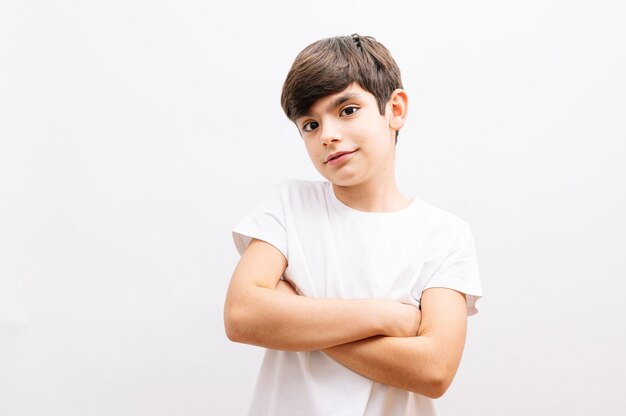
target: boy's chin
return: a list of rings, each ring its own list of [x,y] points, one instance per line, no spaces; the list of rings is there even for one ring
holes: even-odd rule
[[[334,185],[344,187],[355,186],[366,180],[367,175],[364,175],[357,167],[345,166],[338,169],[336,168],[329,168],[325,166],[319,166],[314,164],[314,166],[321,176]]]
[[[336,176],[330,175],[325,175],[320,172],[325,179],[326,179],[335,186],[346,187],[357,185],[358,185],[359,181],[357,178],[341,178]]]

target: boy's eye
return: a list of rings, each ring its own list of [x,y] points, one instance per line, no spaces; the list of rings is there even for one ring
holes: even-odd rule
[[[348,115],[346,116],[352,115],[358,111],[358,107],[354,106],[351,106],[344,108],[341,112],[342,115]]]
[[[303,125],[302,130],[308,132],[312,131],[318,127],[319,125],[317,122],[313,121],[309,122],[308,122]]]

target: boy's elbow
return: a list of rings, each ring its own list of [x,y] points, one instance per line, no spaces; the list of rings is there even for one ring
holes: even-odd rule
[[[245,319],[245,315],[241,309],[236,306],[226,303],[224,310],[224,324],[225,332],[227,337],[230,341],[239,343],[244,342],[244,331],[242,329],[244,325]]]
[[[236,321],[233,317],[231,312],[225,308],[224,315],[224,325],[225,333],[227,337],[230,341],[237,342],[238,338],[237,328]]]
[[[420,394],[433,399],[441,398],[446,392],[451,384],[455,374],[441,368],[444,367],[436,365],[429,373],[428,380],[424,380],[423,377],[416,378],[417,380],[411,390],[416,393]]]
[[[252,321],[254,313],[251,309],[251,305],[255,305],[250,296],[250,292],[254,292],[254,288],[249,288],[245,294],[242,290],[228,292],[226,298],[224,306],[224,327],[227,338],[231,341],[241,343],[248,343],[246,334],[250,335],[248,329],[254,328],[256,323]]]
[[[414,374],[412,391],[430,398],[435,399],[441,398],[446,392],[452,383],[460,363],[460,354],[455,354],[445,349],[437,342],[428,343],[427,363],[429,363],[426,367],[422,367],[418,374]]]
[[[420,393],[428,397],[433,399],[437,399],[443,396],[447,390],[451,383],[446,380],[447,379],[441,378],[431,380],[425,391],[421,392]]]

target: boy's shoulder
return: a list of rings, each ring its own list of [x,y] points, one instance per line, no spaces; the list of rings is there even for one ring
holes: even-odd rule
[[[469,224],[463,219],[457,215],[447,210],[433,205],[422,200],[420,200],[423,210],[427,213],[430,220],[438,223],[447,224],[456,228],[460,228],[469,227]]]

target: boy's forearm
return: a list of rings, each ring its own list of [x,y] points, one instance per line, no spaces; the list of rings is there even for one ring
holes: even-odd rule
[[[364,299],[329,299],[295,296],[268,288],[256,287],[250,289],[243,299],[239,299],[229,312],[229,318],[235,323],[230,327],[237,328],[235,333],[230,335],[231,340],[273,349],[296,351],[318,350],[367,338],[377,335],[411,336],[417,332],[417,328],[410,323],[412,316],[411,307],[388,300]],[[403,315],[406,319],[397,319]]]
[[[391,337],[375,337],[330,348],[325,350],[329,356],[345,366],[362,375],[375,381],[411,391],[434,398],[442,396],[452,382],[461,359],[465,341],[467,326],[467,299],[465,294],[452,289],[442,288],[429,288],[422,293],[421,300],[422,321],[416,337],[403,338]]]
[[[374,336],[369,338],[330,347],[323,350],[327,355],[346,367],[376,382],[396,387],[434,398],[441,397],[451,382],[453,374],[441,370],[445,367],[440,361],[442,355],[427,336],[410,337]],[[298,294],[288,282],[280,281],[275,290],[292,295]]]
[[[449,384],[440,370],[437,361],[437,354],[430,340],[426,337],[396,337],[376,336],[370,338],[340,345],[323,350],[328,355],[336,361],[348,368],[376,382],[410,391],[433,398],[442,396]]]

